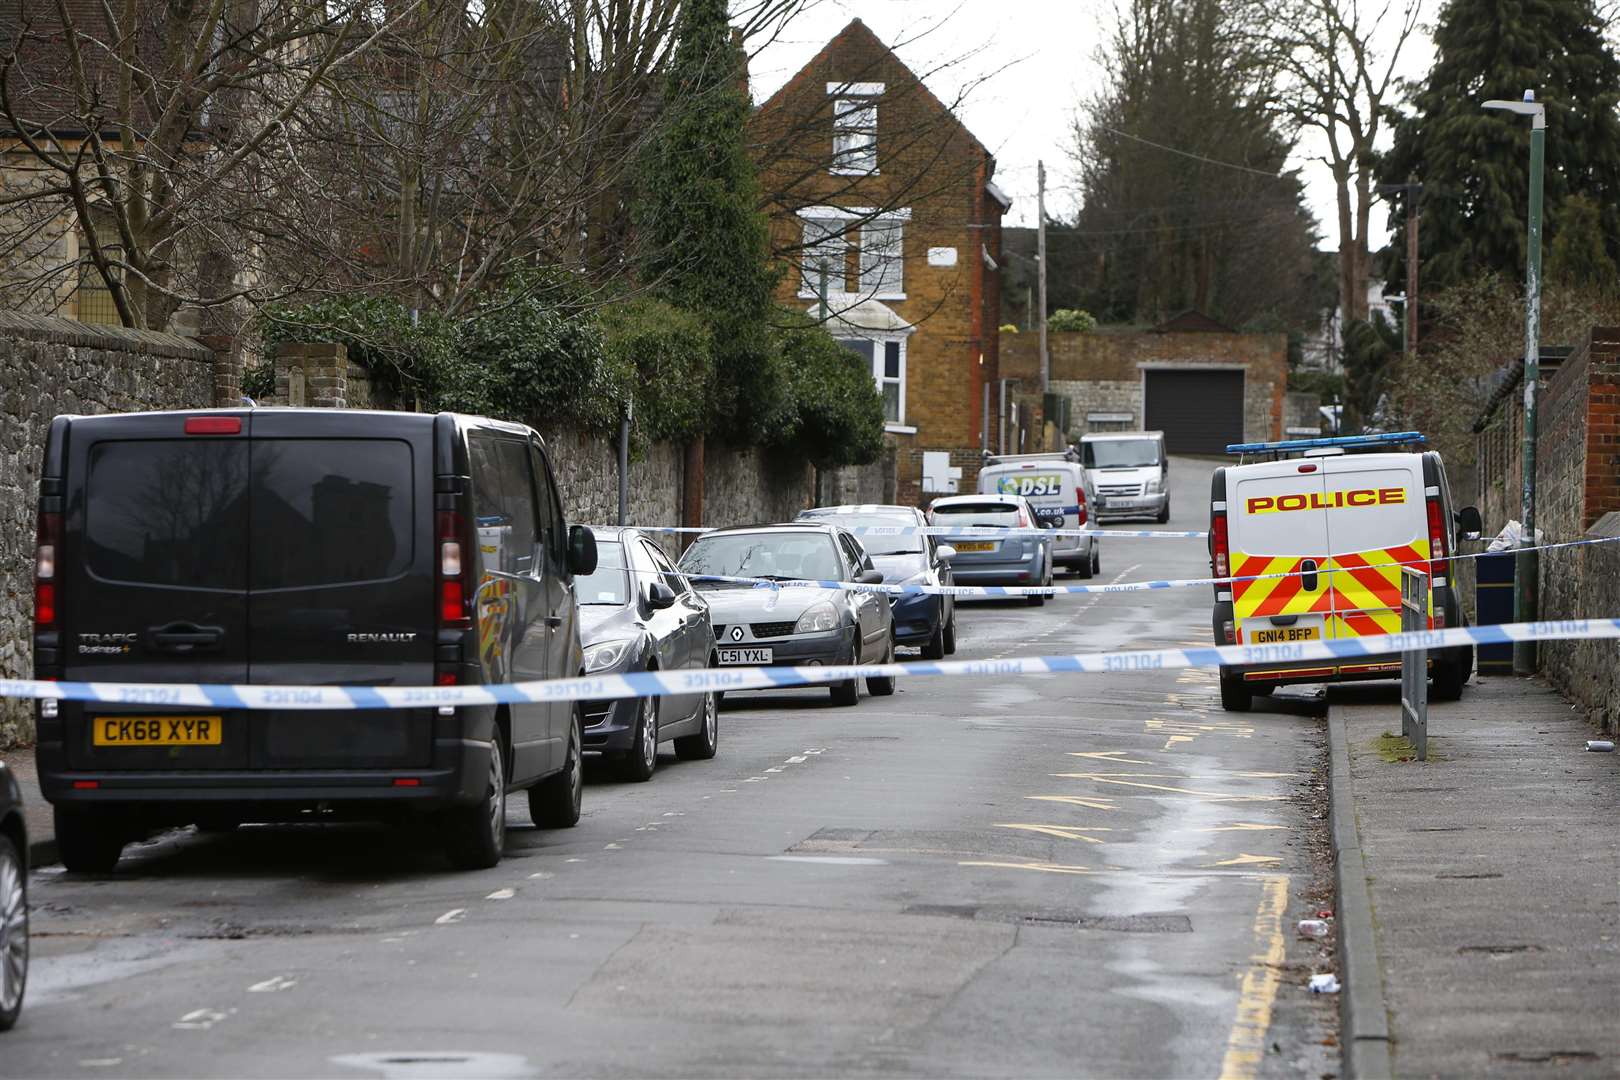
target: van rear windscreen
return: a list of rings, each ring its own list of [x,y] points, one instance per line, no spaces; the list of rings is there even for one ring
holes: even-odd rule
[[[93,576],[107,581],[201,589],[242,589],[246,585],[248,444],[243,441],[203,440],[102,441],[90,449],[86,499],[85,542],[86,565]]]

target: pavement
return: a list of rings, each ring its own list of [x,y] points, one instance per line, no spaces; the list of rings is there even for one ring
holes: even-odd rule
[[[863,1076],[1331,1077],[1339,1072],[1337,999],[1307,992],[1311,975],[1336,969],[1331,941],[1299,939],[1294,923],[1333,905],[1324,705],[1309,689],[1277,693],[1243,715],[1222,712],[1214,671],[1134,671],[1105,675],[900,679],[896,694],[840,709],[814,689],[727,696],[715,760],[685,763],[666,753],[648,784],[618,783],[607,769],[590,769],[581,824],[569,830],[535,829],[517,798],[508,807],[508,858],[490,871],[453,873],[429,830],[348,825],[247,826],[225,836],[178,829],[129,847],[111,875],[80,875],[43,865],[31,876],[35,961],[20,1024],[0,1041],[0,1077]],[[959,660],[1209,643],[1209,590],[1159,591],[959,605]],[[1103,542],[1101,581],[1201,576],[1208,566],[1202,541],[1116,539]],[[1176,461],[1171,528],[1200,528],[1206,513],[1210,463]]]
[[[1347,1073],[1352,1076],[1611,1077],[1620,1072],[1620,1029],[1614,1022],[1620,958],[1620,755],[1584,751],[1598,730],[1541,680],[1507,677],[1475,678],[1459,703],[1430,704],[1428,762],[1397,759],[1381,736],[1400,731],[1398,687],[1380,684],[1334,687],[1329,692],[1329,732],[1332,749],[1334,834],[1340,869],[1339,947],[1350,950],[1343,1004]]]

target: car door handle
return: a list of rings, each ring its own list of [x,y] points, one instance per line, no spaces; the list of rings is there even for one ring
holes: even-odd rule
[[[167,652],[183,653],[209,651],[219,648],[224,638],[223,628],[199,626],[195,624],[182,622],[149,629],[150,641],[157,649]]]
[[[564,620],[562,616],[554,615],[550,615],[545,618],[546,625],[551,628],[556,628],[561,626]]]

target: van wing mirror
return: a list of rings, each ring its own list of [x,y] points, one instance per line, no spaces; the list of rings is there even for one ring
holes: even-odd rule
[[[1475,506],[1466,506],[1454,513],[1454,520],[1465,539],[1474,540],[1479,539],[1483,531],[1483,524],[1481,514]]]
[[[584,526],[574,525],[569,528],[568,539],[568,567],[571,574],[577,576],[593,574],[596,569],[598,562],[597,546],[594,533]]]
[[[649,586],[647,598],[647,603],[650,610],[665,610],[675,605],[677,597],[673,589],[662,581],[654,581]]]

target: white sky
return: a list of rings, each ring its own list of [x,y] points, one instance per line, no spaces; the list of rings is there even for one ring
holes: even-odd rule
[[[960,118],[997,157],[996,181],[1015,201],[1007,225],[1035,224],[1037,160],[1046,160],[1049,215],[1072,217],[1078,194],[1067,153],[1077,105],[1099,88],[1103,77],[1095,56],[1113,23],[1113,0],[813,0],[810,8],[796,19],[785,34],[754,57],[750,73],[754,99],[762,102],[801,68],[852,18],[859,17],[948,103],[971,85]],[[1308,203],[1318,219],[1323,249],[1336,249],[1338,237],[1333,187],[1325,168],[1300,151],[1290,163],[1304,166]],[[1418,77],[1430,66],[1433,50],[1426,37],[1409,41],[1402,53],[1401,72]],[[1374,250],[1384,243],[1384,214],[1375,206],[1370,241]]]

